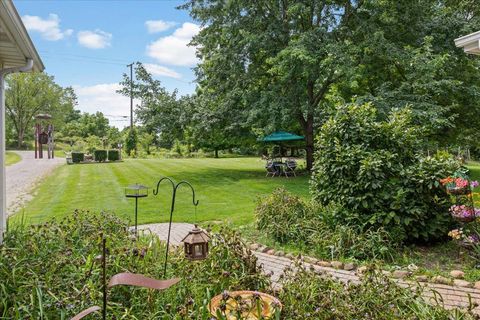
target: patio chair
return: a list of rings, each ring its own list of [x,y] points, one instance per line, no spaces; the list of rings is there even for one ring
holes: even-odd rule
[[[278,174],[277,168],[272,161],[268,161],[265,167],[267,171],[266,177],[268,177],[270,174],[273,177]]]
[[[286,174],[290,174],[296,177],[295,168],[296,170],[297,165],[296,161],[292,159],[287,159],[287,161],[285,163],[285,170]]]

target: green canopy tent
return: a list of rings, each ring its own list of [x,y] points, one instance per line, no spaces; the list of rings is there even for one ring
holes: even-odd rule
[[[281,147],[287,147],[289,146],[289,142],[302,141],[304,140],[304,137],[291,133],[282,131],[278,131],[271,134],[260,139],[258,140],[260,141],[268,143],[273,143],[278,145]]]
[[[297,141],[304,140],[304,138],[305,137],[294,134],[282,131],[278,131],[271,134],[261,139],[260,140],[264,142],[273,142],[278,143],[290,141]]]

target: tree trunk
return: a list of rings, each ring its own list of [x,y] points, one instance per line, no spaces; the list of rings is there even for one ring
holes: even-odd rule
[[[215,149],[214,152],[214,156],[215,158],[219,158],[218,151],[218,149]]]
[[[18,137],[17,144],[18,149],[21,149],[23,144],[24,138],[24,132],[23,130],[19,130],[18,132],[18,136],[16,137]]]
[[[306,122],[306,126],[305,126],[304,130],[306,145],[306,166],[307,170],[311,170],[313,166],[314,156],[314,138],[313,121],[313,117],[309,117]]]

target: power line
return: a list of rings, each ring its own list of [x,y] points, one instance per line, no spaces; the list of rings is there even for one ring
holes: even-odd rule
[[[124,115],[114,115],[104,114],[105,117],[111,117],[124,118],[128,118],[128,116]]]
[[[78,55],[62,53],[53,53],[47,52],[43,53],[40,51],[42,54],[42,58],[53,59],[58,59],[58,56],[63,56],[62,59],[67,60],[79,62],[87,62],[92,63],[105,64],[121,66],[126,66],[124,65],[131,66],[126,62],[121,60],[98,57],[93,57]],[[194,81],[188,81],[166,76],[162,77],[167,77],[175,81],[193,85]]]
[[[123,66],[125,64],[119,63],[106,61],[98,60],[93,60],[95,59],[88,60],[83,58],[71,57],[62,57],[63,60],[67,60],[81,62],[97,63],[102,64],[119,65]],[[42,54],[42,58],[53,59],[58,59],[58,57]]]
[[[111,62],[115,62],[121,64],[126,64],[129,62],[125,60],[124,60],[106,57],[91,56],[81,55],[69,53],[56,52],[46,51],[38,51],[42,54],[51,54],[60,56],[73,57],[85,59],[97,60]]]

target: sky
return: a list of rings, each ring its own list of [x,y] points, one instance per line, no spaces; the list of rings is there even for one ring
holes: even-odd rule
[[[180,95],[192,93],[195,88],[193,68],[196,64],[195,49],[186,45],[201,28],[190,18],[187,11],[175,9],[184,1],[152,0],[14,0],[15,5],[46,67],[45,72],[54,77],[56,82],[62,86],[72,86],[78,97],[78,110],[91,113],[100,111],[108,117],[111,124],[121,128],[129,124],[129,120],[121,117],[129,115],[130,99],[116,93],[123,74],[129,72],[127,64],[138,61],[142,62],[150,73],[170,91],[177,89]]]

